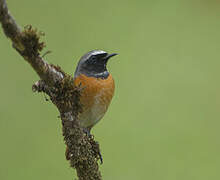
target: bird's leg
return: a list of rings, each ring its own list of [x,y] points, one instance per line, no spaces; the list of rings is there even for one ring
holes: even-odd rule
[[[103,160],[100,150],[99,143],[96,141],[94,141],[93,148],[94,152],[97,154],[98,158],[99,159],[100,159],[101,164],[103,164]]]
[[[94,136],[90,133],[91,129],[91,127],[86,127],[88,128],[83,128],[84,133],[89,137],[91,141],[90,141],[93,147],[94,152],[97,154],[97,158],[100,159],[102,165],[103,163],[103,159],[100,151],[99,144],[98,142],[94,140]]]
[[[99,148],[98,155],[101,163],[102,165],[103,163],[103,159]],[[99,147],[99,146],[98,142],[96,142],[98,146]]]
[[[89,128],[83,128],[83,132],[89,137],[91,137],[92,136],[90,132],[91,129]]]

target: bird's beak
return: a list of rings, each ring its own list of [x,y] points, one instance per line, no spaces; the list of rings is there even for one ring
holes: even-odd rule
[[[104,58],[107,60],[114,56],[119,55],[116,53],[111,53],[113,54],[109,54]]]

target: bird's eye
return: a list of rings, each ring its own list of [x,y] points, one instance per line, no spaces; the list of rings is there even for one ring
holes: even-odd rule
[[[91,64],[95,64],[97,60],[98,59],[94,56],[93,56],[89,59],[88,63]]]

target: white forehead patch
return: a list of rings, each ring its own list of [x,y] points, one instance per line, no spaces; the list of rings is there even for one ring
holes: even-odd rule
[[[90,54],[92,55],[105,54],[106,52],[102,50],[97,50],[95,51],[94,51]]]
[[[94,50],[92,51],[91,51],[85,54],[85,55],[81,57],[80,61],[84,61],[83,62],[90,58],[92,56],[101,55],[102,54],[106,54],[108,53],[102,50]]]

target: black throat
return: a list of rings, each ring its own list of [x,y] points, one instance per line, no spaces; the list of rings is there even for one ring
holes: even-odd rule
[[[109,72],[107,71],[103,71],[105,72],[97,73],[85,73],[86,76],[91,77],[99,78],[103,79],[107,79],[109,75]]]
[[[109,73],[106,69],[106,71],[98,73],[92,72],[82,72],[82,74],[86,75],[88,77],[92,77],[104,79],[107,79],[109,75]]]
[[[104,79],[107,79],[109,75],[109,73],[106,69],[106,71],[98,73],[96,72],[97,73],[93,72],[87,72],[89,71],[85,72],[83,71],[77,72],[75,73],[75,77],[81,75],[79,74],[83,74],[87,76],[88,77],[92,77]]]

